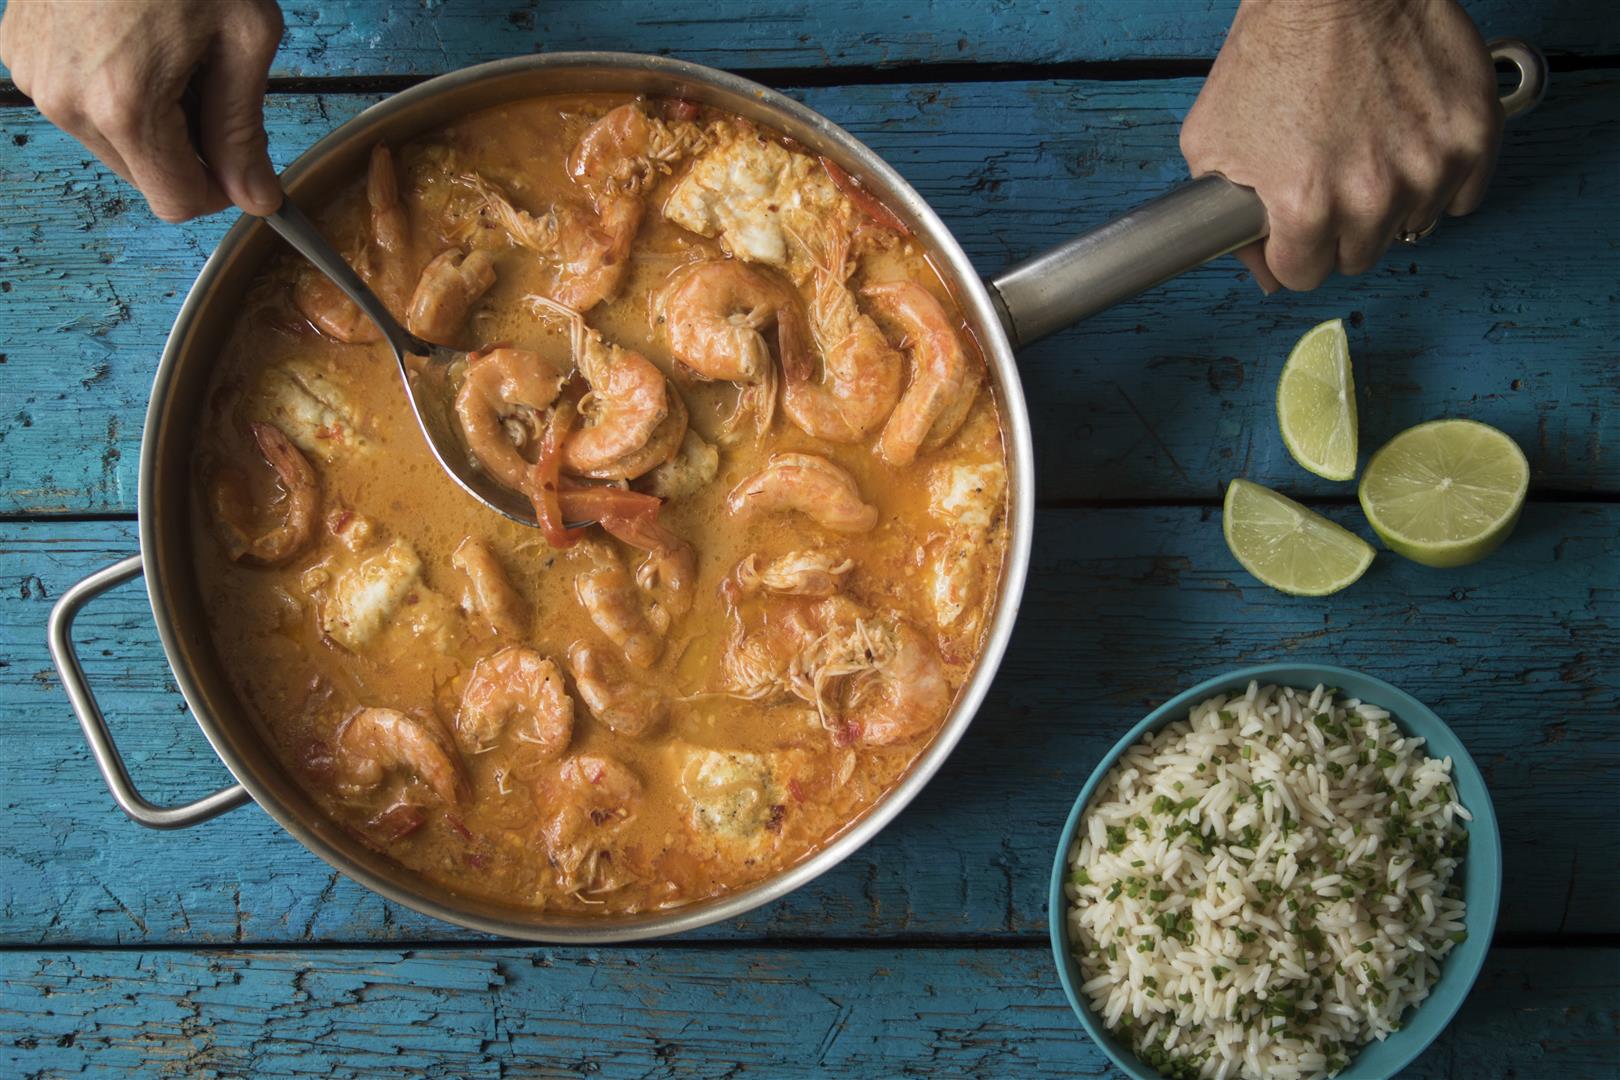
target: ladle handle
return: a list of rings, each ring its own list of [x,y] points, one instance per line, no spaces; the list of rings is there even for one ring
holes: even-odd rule
[[[176,829],[198,824],[250,801],[249,792],[238,782],[190,803],[172,806],[156,805],[141,795],[131,779],[80,663],[72,635],[73,622],[84,605],[103,592],[143,573],[142,557],[137,553],[93,574],[66,590],[53,607],[48,622],[48,641],[53,660],[98,767],[118,806],[136,823],[155,829]]]
[[[379,328],[398,354],[429,355],[433,347],[402,327],[379,298],[292,200],[284,195],[281,206],[262,219],[296,250],[337,286]]]
[[[990,281],[992,295],[999,303],[1002,322],[1017,349],[1225,254],[1266,237],[1269,231],[1265,207],[1253,189],[1235,184],[1218,174],[1207,174],[1187,182],[1101,226],[1015,266]],[[1532,109],[1544,94],[1547,81],[1546,62],[1535,47],[1515,39],[1497,39],[1488,45],[1493,61],[1517,67],[1519,80],[1501,99],[1504,115],[1510,118]]]

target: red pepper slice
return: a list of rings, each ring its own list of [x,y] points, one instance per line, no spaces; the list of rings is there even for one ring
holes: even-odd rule
[[[910,237],[911,232],[904,222],[876,198],[862,187],[860,183],[829,157],[821,156],[819,160],[831,180],[859,209],[880,225],[903,236]]]
[[[558,493],[564,519],[578,521],[605,521],[609,518],[627,520],[657,517],[662,501],[654,496],[615,487],[567,487]]]
[[[576,543],[584,533],[584,529],[567,529],[560,501],[560,482],[562,445],[576,418],[576,412],[571,402],[563,401],[554,410],[541,441],[538,457],[529,474],[525,490],[533,505],[538,525],[553,548],[564,549]]]

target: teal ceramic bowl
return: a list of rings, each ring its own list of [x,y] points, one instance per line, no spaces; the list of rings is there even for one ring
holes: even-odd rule
[[[1139,1060],[1129,1046],[1108,1032],[1078,991],[1084,979],[1070,949],[1063,888],[1068,850],[1076,835],[1084,810],[1100,783],[1126,749],[1146,733],[1186,716],[1191,707],[1211,696],[1245,687],[1251,681],[1310,689],[1321,683],[1389,711],[1403,733],[1427,739],[1426,752],[1433,756],[1450,756],[1459,800],[1474,817],[1468,824],[1469,848],[1463,865],[1467,939],[1445,957],[1441,975],[1427,999],[1407,1015],[1404,1027],[1382,1042],[1374,1042],[1363,1049],[1339,1076],[1351,1080],[1382,1080],[1395,1075],[1431,1044],[1458,1011],[1483,966],[1498,915],[1502,873],[1501,843],[1495,815],[1482,775],[1459,739],[1432,711],[1406,693],[1378,679],[1340,667],[1302,663],[1278,663],[1235,671],[1194,686],[1159,707],[1134,726],[1098,764],[1073,805],[1057,845],[1049,891],[1049,926],[1054,958],[1066,997],[1085,1030],[1120,1070],[1135,1080],[1160,1080],[1160,1074]]]

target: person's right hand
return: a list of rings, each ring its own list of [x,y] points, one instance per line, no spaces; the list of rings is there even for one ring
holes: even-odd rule
[[[1491,55],[1468,15],[1455,0],[1243,0],[1210,75],[1182,127],[1181,145],[1193,176],[1217,171],[1234,183],[1253,188],[1267,208],[1269,239],[1236,253],[1265,291],[1315,289],[1335,270],[1352,275],[1371,270],[1398,235],[1428,233],[1443,214],[1467,215],[1481,203],[1490,179],[1504,120]]]
[[[284,24],[273,0],[123,0],[116,3],[87,3],[70,0],[10,0],[0,21],[0,54],[19,90],[28,95],[46,118],[80,140],[112,170],[138,188],[158,217],[175,223],[235,204],[249,213],[269,214],[281,204],[280,184],[268,158],[262,111],[267,76]],[[187,88],[196,88],[200,145],[193,145],[182,101]]]

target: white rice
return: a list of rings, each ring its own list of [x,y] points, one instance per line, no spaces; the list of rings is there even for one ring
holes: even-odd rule
[[[1367,1043],[1399,1029],[1405,1010],[1427,997],[1445,955],[1465,936],[1460,866],[1470,814],[1457,802],[1449,760],[1428,758],[1420,738],[1404,738],[1385,711],[1319,686],[1309,692],[1251,683],[1243,695],[1213,697],[1131,747],[1108,774],[1087,809],[1069,856],[1068,914],[1071,942],[1085,978],[1081,992],[1107,1027],[1167,1077],[1284,1079],[1333,1076]]]

